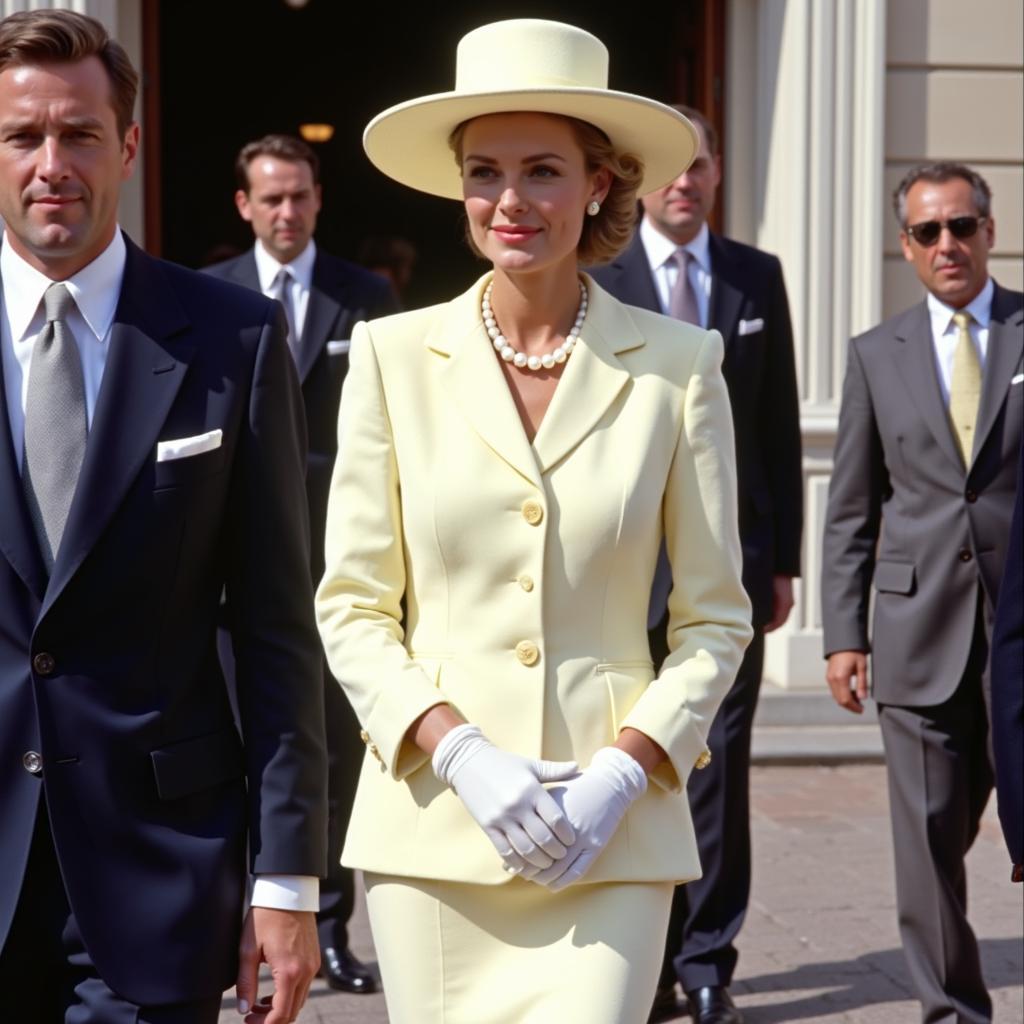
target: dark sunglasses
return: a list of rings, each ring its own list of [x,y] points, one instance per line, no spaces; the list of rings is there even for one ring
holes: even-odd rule
[[[980,225],[988,218],[972,216],[960,216],[944,221],[927,221],[908,226],[906,230],[907,234],[921,245],[927,247],[934,245],[938,240],[944,227],[948,229],[953,236],[960,241],[974,236]]]

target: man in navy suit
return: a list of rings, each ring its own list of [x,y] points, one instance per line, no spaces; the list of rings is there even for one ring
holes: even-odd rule
[[[240,215],[251,224],[256,238],[254,247],[240,256],[206,269],[209,274],[279,299],[286,310],[292,353],[298,370],[309,435],[306,483],[311,541],[310,574],[315,585],[323,577],[327,502],[337,445],[337,422],[341,388],[348,366],[348,346],[352,328],[358,321],[398,311],[391,285],[384,278],[322,251],[313,238],[321,202],[318,157],[300,138],[270,134],[243,147],[235,163],[238,186],[235,199]],[[355,902],[354,872],[339,863],[362,760],[358,723],[348,702],[324,661],[323,668],[328,757],[328,875],[321,883],[317,921],[324,977],[334,989],[365,994],[376,990],[376,979],[349,950],[347,927]],[[230,671],[230,656],[224,666]]]
[[[279,308],[262,297],[146,256],[117,229],[120,184],[133,172],[140,131],[131,119],[138,78],[124,51],[95,20],[64,10],[14,14],[0,23],[0,215],[7,226],[0,252],[0,734],[0,987],[4,1018],[38,1024],[202,1024],[216,1021],[223,989],[235,980],[242,1012],[256,1006],[258,962],[270,963],[276,992],[258,1016],[268,1024],[295,1020],[319,964],[314,916],[325,860],[325,760],[319,654],[308,569],[309,543],[303,484],[304,431],[300,396]],[[226,590],[237,662],[241,736],[236,729],[216,653],[217,609]],[[247,847],[254,892],[243,922]]]
[[[999,815],[1012,864],[1011,880],[1019,883],[1024,881],[1024,447],[1022,445],[1009,544],[996,610],[992,644],[991,671],[992,734]]]
[[[791,322],[781,266],[776,257],[711,232],[706,224],[722,177],[715,129],[699,111],[679,107],[696,124],[701,144],[693,164],[670,185],[642,199],[644,215],[631,247],[614,262],[593,272],[596,280],[620,300],[719,330],[726,344],[723,370],[731,398],[735,431],[744,584],[752,601],[755,633],[733,687],[716,716],[709,738],[713,767],[690,776],[688,792],[704,873],[702,879],[676,888],[663,967],[652,1019],[674,1010],[677,979],[689,998],[690,1011],[697,1024],[735,1024],[742,1019],[728,993],[738,956],[734,943],[745,916],[750,888],[749,767],[752,726],[761,681],[765,633],[783,625],[793,604],[792,579],[799,575],[802,522],[801,438]],[[670,570],[662,559],[654,581],[649,618],[652,657],[658,667],[667,654],[666,623]]]

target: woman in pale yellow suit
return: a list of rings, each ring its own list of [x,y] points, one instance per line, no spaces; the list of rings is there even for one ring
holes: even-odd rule
[[[342,859],[365,872],[370,916],[392,1024],[629,1024],[646,1020],[656,982],[673,885],[700,874],[684,786],[689,772],[707,761],[705,736],[750,637],[748,604],[740,580],[732,433],[719,335],[622,305],[579,272],[579,264],[608,259],[630,239],[638,189],[651,191],[677,176],[696,151],[696,133],[685,118],[661,104],[607,89],[607,52],[596,38],[569,25],[516,20],[478,28],[459,43],[456,90],[393,107],[370,122],[364,141],[371,161],[401,183],[464,202],[472,245],[494,268],[450,303],[358,326],[342,402],[318,615],[328,658],[360,717],[368,750]],[[674,570],[668,660],[655,680],[646,636],[647,596],[663,539]]]

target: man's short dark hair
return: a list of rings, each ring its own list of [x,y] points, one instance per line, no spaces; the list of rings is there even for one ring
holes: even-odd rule
[[[673,103],[672,108],[681,113],[701,128],[705,137],[710,155],[714,157],[718,155],[719,149],[719,138],[717,130],[710,120],[701,110],[685,105]]]
[[[306,162],[310,167],[314,184],[320,184],[320,169],[319,160],[314,150],[305,142],[297,137],[281,134],[269,134],[259,139],[248,143],[241,150],[236,158],[235,169],[238,188],[248,194],[251,186],[248,173],[249,166],[254,159],[263,156],[268,156],[292,163]]]
[[[132,122],[139,78],[125,50],[96,19],[72,11],[59,9],[16,12],[0,21],[0,74],[9,67],[28,66],[56,63],[76,63],[95,56],[103,65],[110,81],[110,101],[116,116],[117,127],[122,139]]]
[[[991,216],[991,189],[983,177],[965,164],[951,161],[936,161],[917,165],[907,172],[895,190],[892,197],[894,211],[901,229],[906,229],[906,197],[912,186],[920,181],[936,184],[942,184],[956,178],[966,181],[972,189],[974,203],[979,216],[987,218]]]

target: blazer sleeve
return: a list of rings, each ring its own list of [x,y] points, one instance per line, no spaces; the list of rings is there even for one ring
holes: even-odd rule
[[[232,470],[226,576],[227,605],[236,664],[237,692],[246,763],[250,809],[250,854],[256,873],[324,876],[327,868],[326,757],[324,727],[322,662],[315,623],[309,566],[309,530],[304,488],[305,428],[297,377],[286,343],[283,316],[276,305],[267,304],[269,321],[264,324],[256,351],[251,385]]]
[[[882,502],[889,485],[881,439],[878,431],[869,387],[855,338],[849,348],[823,538],[821,593],[825,656],[844,650],[870,651],[868,621],[870,588],[880,527]]]
[[[353,332],[349,369],[342,395],[338,427],[338,450],[328,502],[325,550],[327,567],[316,596],[318,625],[331,672],[341,682],[373,748],[397,780],[424,764],[427,755],[404,738],[410,726],[423,713],[446,699],[425,671],[410,658],[403,644],[402,603],[406,582],[398,472],[391,427],[380,372],[368,325],[360,322]]]
[[[718,331],[706,332],[686,384],[681,425],[663,499],[666,550],[673,569],[673,585],[669,598],[668,655],[659,677],[650,684],[620,725],[644,732],[664,749],[668,758],[651,776],[661,787],[678,792],[706,749],[706,739],[714,714],[735,679],[745,649],[752,636],[750,603],[742,584],[733,427],[727,388],[721,372],[723,345]]]
[[[773,257],[773,279],[770,285],[771,305],[769,314],[771,327],[764,393],[771,399],[760,404],[763,419],[759,426],[769,487],[771,491],[774,526],[774,574],[792,577],[800,576],[803,520],[802,444],[799,419],[800,411],[791,320],[781,263]]]

